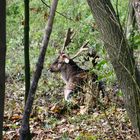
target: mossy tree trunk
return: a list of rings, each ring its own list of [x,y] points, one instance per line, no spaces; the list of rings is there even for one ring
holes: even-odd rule
[[[119,83],[122,91],[124,95],[125,106],[132,124],[137,133],[140,135],[140,73],[137,68],[134,60],[133,53],[132,49],[128,45],[125,37],[124,36],[122,28],[111,3],[110,0],[87,0],[88,3],[92,13],[96,21],[96,23],[100,31],[102,39],[104,42],[104,44],[110,58],[110,60],[113,66]]]

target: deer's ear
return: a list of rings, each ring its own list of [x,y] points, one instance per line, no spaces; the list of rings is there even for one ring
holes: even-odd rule
[[[66,56],[64,59],[65,63],[69,63],[69,60]]]
[[[63,61],[66,63],[69,63],[69,58],[66,54],[62,54]]]

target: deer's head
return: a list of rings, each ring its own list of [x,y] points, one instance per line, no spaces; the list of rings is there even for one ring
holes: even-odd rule
[[[63,46],[59,54],[59,55],[53,63],[51,64],[50,69],[51,72],[61,72],[62,70],[64,71],[68,64],[70,67],[70,65],[74,65],[75,64],[73,60],[75,58],[83,51],[89,49],[87,48],[88,42],[84,43],[81,47],[79,51],[78,51],[74,57],[70,58],[65,52],[65,48],[71,43],[72,39],[74,36],[75,35],[73,31],[69,28],[66,35],[66,38],[65,38]]]
[[[51,72],[61,72],[59,71],[63,70],[63,67],[64,69],[66,65],[69,64],[70,60],[71,61],[69,57],[69,56],[64,53],[61,52],[54,62],[51,64],[50,69]]]

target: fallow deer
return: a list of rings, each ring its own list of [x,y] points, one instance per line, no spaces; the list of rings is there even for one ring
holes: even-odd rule
[[[90,81],[98,84],[98,90],[102,90],[103,92],[103,88],[101,82],[99,82],[97,83],[96,81],[98,78],[96,74],[94,73],[91,74],[89,71],[90,70],[86,70],[79,67],[73,60],[75,58],[83,51],[88,49],[87,44],[88,46],[88,42],[84,43],[80,49],[73,58],[71,58],[64,52],[65,48],[71,41],[72,38],[71,37],[73,33],[72,33],[70,29],[69,29],[67,33],[67,36],[64,43],[63,47],[58,57],[57,58],[50,67],[50,71],[53,72],[57,72],[61,73],[62,78],[64,82],[66,85],[64,89],[64,97],[66,101],[69,101],[70,97],[70,93],[72,93],[78,90],[85,85],[86,82],[87,84],[90,78]]]

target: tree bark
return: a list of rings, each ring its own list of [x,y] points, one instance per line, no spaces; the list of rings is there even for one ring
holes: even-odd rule
[[[24,22],[25,20],[24,25],[24,55],[25,71],[25,105],[28,97],[30,86],[30,65],[29,50],[29,0],[24,0],[24,18],[25,16]],[[28,135],[26,140],[31,140],[30,128],[29,130]],[[29,125],[28,123],[28,127],[29,129]]]
[[[122,28],[111,3],[110,0],[87,0],[88,3],[92,13],[96,21],[98,27],[100,31],[102,39],[104,42],[105,47],[109,55],[110,59],[111,62],[113,66],[119,83],[122,91],[124,95],[125,106],[132,124],[137,133],[140,135],[140,73],[137,68],[134,60],[133,53],[132,49],[128,46],[127,42],[123,34],[123,32]]]
[[[30,66],[29,51],[29,0],[24,0],[24,9],[25,7],[24,12],[25,19],[24,30],[24,53],[25,69],[25,104],[28,96],[28,95],[30,87]]]
[[[0,3],[0,140],[2,140],[3,123],[4,111],[4,106],[5,90],[5,69],[6,53],[6,0],[1,0]]]
[[[44,39],[43,40],[42,45],[42,49],[40,53],[36,67],[36,71],[35,71],[32,83],[30,88],[29,93],[26,104],[23,116],[22,125],[20,131],[20,140],[24,140],[26,139],[29,132],[29,119],[32,108],[33,103],[35,94],[37,87],[38,82],[42,72],[45,56],[49,41],[49,40],[52,30],[53,23],[56,9],[58,1],[59,0],[53,0],[52,3],[51,9],[50,11],[50,15],[48,21],[48,23],[45,29]]]

